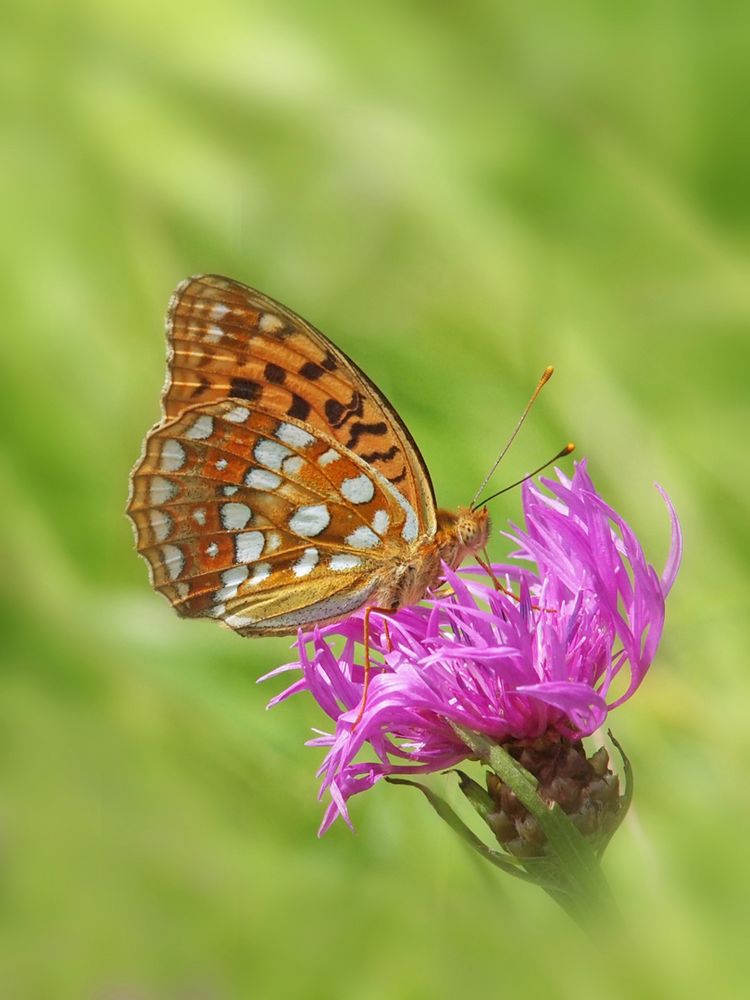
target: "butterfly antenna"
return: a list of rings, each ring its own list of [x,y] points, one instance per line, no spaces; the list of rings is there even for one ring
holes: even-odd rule
[[[511,446],[522,426],[531,408],[542,389],[552,376],[554,369],[551,365],[546,367],[536,387],[524,409],[514,429],[500,453],[471,500],[470,506],[473,510],[477,506],[476,502],[477,498],[482,492]]]
[[[536,469],[515,482],[509,485],[487,497],[478,503],[472,505],[472,510],[486,505],[490,501],[522,484],[542,471],[558,459],[566,456],[575,450],[575,445],[570,442],[554,456]]]

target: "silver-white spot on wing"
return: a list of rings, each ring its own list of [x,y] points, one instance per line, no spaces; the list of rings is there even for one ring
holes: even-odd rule
[[[356,504],[368,503],[373,499],[375,492],[375,488],[372,482],[364,473],[356,477],[346,479],[342,482],[340,490],[344,498],[350,502]]]
[[[278,549],[281,545],[282,540],[278,531],[269,531],[266,535],[266,542],[265,551],[270,554]]]
[[[205,552],[210,558],[214,558],[218,555],[219,551],[219,545],[215,542],[210,542],[206,547]]]
[[[303,537],[316,537],[329,525],[331,518],[327,507],[324,503],[298,507],[289,520],[289,527],[295,533]]]
[[[406,517],[401,533],[405,541],[410,542],[414,541],[418,535],[418,522],[416,514],[412,506],[400,492],[389,481],[384,480],[385,486],[405,513]]]
[[[228,497],[233,495],[237,493],[238,489],[237,485],[228,485],[224,486],[222,491],[224,495]]]
[[[303,448],[307,447],[314,442],[315,438],[309,433],[303,429],[295,425],[285,422],[281,422],[277,427],[275,435],[278,439],[294,448]]]
[[[204,526],[206,522],[206,512],[204,508],[199,508],[194,511],[192,515],[195,522],[200,526]]]
[[[181,549],[174,545],[169,544],[162,546],[161,551],[162,561],[168,573],[170,579],[174,580],[182,573],[185,563],[185,558]]]
[[[204,339],[211,344],[215,344],[219,342],[224,335],[224,331],[222,327],[216,324],[210,324],[207,329]]]
[[[329,562],[330,568],[334,571],[346,571],[358,568],[361,564],[361,558],[348,553],[336,553],[330,558]]]
[[[252,516],[251,510],[246,504],[235,502],[230,502],[222,505],[220,512],[220,516],[223,527],[228,531],[243,530]]]
[[[210,315],[212,319],[217,320],[221,319],[230,311],[229,307],[222,303],[214,303],[210,309]]]
[[[318,464],[324,467],[336,461],[341,457],[340,453],[333,449],[329,449],[318,457]]]
[[[225,414],[225,419],[235,423],[241,423],[247,420],[250,411],[245,406],[237,406]]]
[[[227,468],[228,464],[228,460],[221,458],[215,462],[215,468],[219,471],[223,471]]]
[[[152,476],[149,486],[149,499],[151,504],[157,506],[165,503],[173,499],[177,493],[177,487],[175,483],[160,476]]]
[[[247,584],[250,585],[255,586],[267,579],[271,572],[271,565],[266,562],[260,562],[254,565],[253,571]]]
[[[222,602],[233,599],[237,594],[239,586],[242,583],[248,578],[249,572],[248,567],[244,565],[230,568],[224,571],[221,576],[223,587],[215,592],[214,599],[217,602]]]
[[[284,327],[283,321],[277,316],[271,313],[265,313],[260,317],[259,324],[259,328],[262,332],[269,333],[275,332]]]
[[[163,471],[168,472],[178,471],[184,465],[186,458],[186,454],[184,449],[180,442],[172,439],[166,439],[162,445],[160,459],[160,466]]]
[[[293,455],[283,461],[282,466],[282,471],[288,476],[296,476],[300,471],[303,465],[303,460],[301,456],[297,455]]]
[[[235,554],[237,563],[248,563],[256,561],[262,553],[264,546],[264,536],[262,532],[258,531],[245,532],[247,533],[238,534],[235,538]]]
[[[294,563],[292,567],[294,574],[298,577],[306,576],[313,570],[318,563],[319,559],[319,554],[316,548],[312,547],[304,550],[303,555]]]
[[[213,417],[202,413],[195,421],[184,433],[184,436],[189,439],[202,440],[209,438],[213,433],[214,426]]]
[[[381,539],[367,526],[360,526],[345,538],[345,543],[350,547],[364,550],[373,548],[381,543]]]
[[[411,542],[417,539],[418,533],[418,523],[416,514],[412,506],[404,497],[402,506],[406,513],[406,520],[402,532],[402,536],[406,542]]]
[[[256,489],[267,491],[273,491],[280,485],[281,479],[277,474],[266,469],[261,469],[253,468],[248,471],[244,477],[244,481],[247,486]]]
[[[166,512],[154,510],[149,510],[149,520],[156,542],[163,542],[171,534],[173,527],[173,523],[172,519]]]
[[[372,524],[374,531],[382,536],[387,532],[390,522],[390,517],[387,511],[382,509],[376,511],[373,517]]]
[[[280,443],[266,439],[262,439],[257,442],[253,452],[255,460],[259,463],[272,469],[280,470],[283,460],[291,454],[290,450]]]
[[[249,571],[246,566],[235,566],[224,571],[221,576],[222,582],[226,585],[237,585],[244,581],[248,577]]]

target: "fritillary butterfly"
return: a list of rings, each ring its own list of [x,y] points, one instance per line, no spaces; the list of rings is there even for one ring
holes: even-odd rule
[[[168,375],[162,399],[163,418],[146,436],[143,453],[133,471],[127,511],[134,524],[138,551],[149,563],[154,588],[165,595],[181,616],[218,618],[242,635],[284,635],[306,626],[337,621],[363,607],[392,610],[420,600],[439,580],[441,559],[453,567],[485,545],[489,529],[487,509],[438,510],[429,473],[414,440],[393,407],[366,375],[320,332],[280,303],[232,279],[206,274],[183,281],[172,296],[167,315]]]

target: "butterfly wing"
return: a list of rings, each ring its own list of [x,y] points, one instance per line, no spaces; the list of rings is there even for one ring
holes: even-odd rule
[[[231,399],[188,410],[155,430],[147,439],[145,452],[134,473],[128,513],[135,524],[139,551],[150,564],[153,585],[185,616],[218,617],[243,634],[283,634],[309,624],[335,620],[362,606],[378,587],[387,566],[418,537],[416,512],[395,486],[338,441],[301,423]]]
[[[172,298],[167,315],[167,335],[169,346],[169,373],[162,400],[165,418],[177,416],[186,406],[236,398],[280,416],[288,416],[324,432],[358,455],[399,489],[416,511],[420,534],[433,535],[436,529],[436,501],[428,469],[413,439],[387,398],[345,354],[315,328],[280,303],[238,281],[215,275],[203,275],[182,281]]]
[[[415,444],[392,407],[359,369],[322,335],[281,305],[229,279],[210,276],[184,281],[173,298],[168,315],[170,363],[163,399],[164,419],[147,437],[143,456],[134,470],[128,512],[135,525],[138,548],[150,565],[153,582],[182,615],[218,617],[243,634],[287,634],[301,626],[337,620],[369,602],[396,561],[406,558],[414,542],[434,536],[436,515],[431,482]]]

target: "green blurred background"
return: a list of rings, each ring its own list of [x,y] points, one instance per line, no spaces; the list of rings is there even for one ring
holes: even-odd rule
[[[10,0],[2,14],[2,306],[3,669],[0,708],[2,907],[2,997],[209,1000],[240,997],[436,998],[479,995],[550,997],[746,995],[750,807],[746,766],[749,748],[747,438],[749,159],[747,4],[659,3],[293,3]],[[383,786],[353,802],[354,836],[342,824],[318,841],[317,752],[302,745],[322,716],[308,699],[264,711],[278,684],[255,685],[257,675],[287,658],[286,640],[244,641],[207,623],[180,621],[150,589],[123,513],[129,470],[156,415],[164,365],[162,318],[171,289],[185,274],[220,271],[262,288],[312,320],[352,354],[393,399],[425,452],[442,504],[468,500],[545,364],[558,371],[497,481],[507,483],[573,437],[603,493],[632,521],[659,567],[667,551],[667,517],[651,482],[667,486],[683,518],[687,551],[657,663],[639,695],[611,719],[636,768],[636,810],[608,853],[607,871],[636,930],[627,942],[603,925],[601,953],[594,957],[541,893],[480,869],[414,792]],[[518,514],[517,492],[494,505],[498,523]]]

